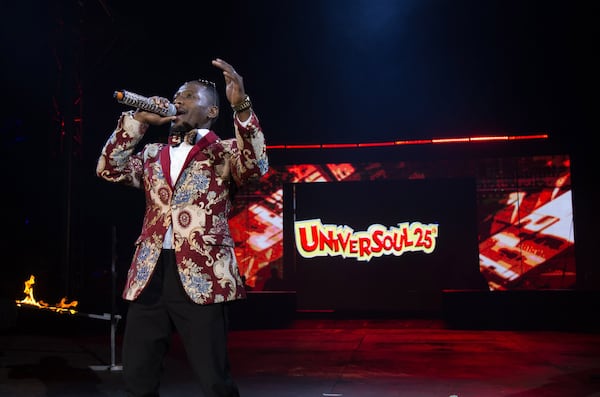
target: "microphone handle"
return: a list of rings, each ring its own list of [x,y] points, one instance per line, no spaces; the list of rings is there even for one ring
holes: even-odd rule
[[[162,116],[174,116],[176,113],[175,105],[171,103],[166,107],[157,106],[150,98],[125,90],[118,91],[115,91],[113,95],[116,98],[117,102],[146,111],[161,115]]]

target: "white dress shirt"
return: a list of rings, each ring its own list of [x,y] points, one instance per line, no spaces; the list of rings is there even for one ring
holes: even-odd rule
[[[177,179],[182,170],[184,162],[193,146],[184,140],[177,146],[170,146],[169,150],[170,158],[170,170],[171,180],[174,185]],[[163,249],[173,249],[173,236],[172,225],[170,225],[166,233],[163,243]],[[198,129],[197,132],[195,142],[199,140],[210,131],[207,129]]]

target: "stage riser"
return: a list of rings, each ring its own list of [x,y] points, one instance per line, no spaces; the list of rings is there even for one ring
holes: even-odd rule
[[[600,291],[547,290],[541,291],[483,291],[456,290],[452,291],[444,291],[442,295],[442,312],[444,321],[450,328],[465,329],[525,329],[548,330],[600,330]]]

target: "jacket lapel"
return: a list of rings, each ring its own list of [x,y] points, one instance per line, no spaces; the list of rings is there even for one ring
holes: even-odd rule
[[[173,181],[171,180],[170,169],[170,154],[169,150],[170,146],[166,145],[161,149],[160,154],[160,161],[163,173],[165,178],[172,190],[173,188]]]
[[[182,170],[180,174],[181,175],[191,160],[198,152],[204,149],[211,144],[219,140],[218,136],[212,131],[210,131],[196,142],[188,154],[183,165]],[[161,166],[166,179],[171,189],[173,189],[176,181],[173,181],[170,174],[170,156],[169,145],[165,145],[161,150],[160,157]]]
[[[217,135],[213,131],[209,131],[209,132],[196,142],[194,146],[190,152],[184,164],[184,168],[186,167],[189,161],[194,155],[219,139]]]

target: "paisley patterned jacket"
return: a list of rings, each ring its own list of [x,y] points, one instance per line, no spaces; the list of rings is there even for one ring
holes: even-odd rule
[[[149,126],[134,119],[131,112],[124,112],[119,118],[116,128],[104,146],[97,164],[97,175],[107,181],[145,189],[146,207],[141,234],[137,240],[134,254],[122,295],[125,300],[135,300],[148,284],[158,260],[168,228],[173,225],[173,242],[180,279],[185,291],[193,302],[200,304],[216,303],[246,298],[246,293],[240,276],[228,223],[231,208],[230,185],[234,182],[238,187],[250,180],[259,178],[268,171],[268,161],[264,136],[257,117],[253,112],[245,127],[234,117],[235,138],[221,141],[212,130],[195,144],[185,161],[177,181],[171,181],[169,145],[162,143],[147,144],[138,152],[134,154],[135,147],[141,140]]]

